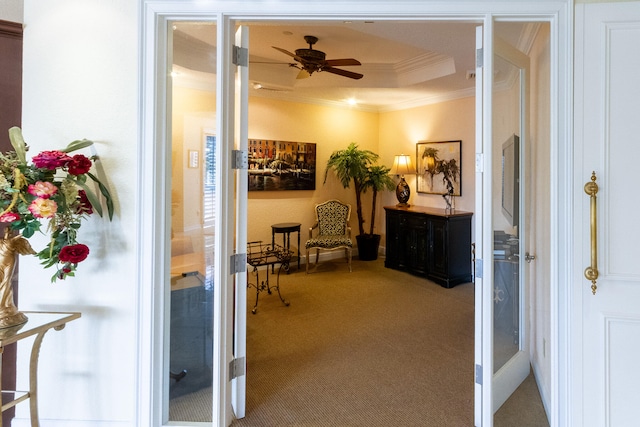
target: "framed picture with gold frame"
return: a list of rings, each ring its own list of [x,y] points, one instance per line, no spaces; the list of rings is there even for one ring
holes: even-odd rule
[[[418,142],[416,146],[417,180],[417,192],[431,194],[450,194],[454,196],[461,196],[461,140],[454,140],[450,141],[432,142],[424,141]]]

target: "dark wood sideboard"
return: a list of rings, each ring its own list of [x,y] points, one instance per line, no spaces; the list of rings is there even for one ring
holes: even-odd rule
[[[446,214],[444,209],[415,206],[404,208],[393,206],[384,207],[386,214],[386,252],[385,267],[409,272],[417,275],[426,277],[449,289],[457,284],[470,282],[472,277],[471,212],[455,211],[451,214]]]

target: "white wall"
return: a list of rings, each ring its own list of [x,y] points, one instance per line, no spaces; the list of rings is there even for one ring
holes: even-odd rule
[[[71,323],[62,332],[50,332],[45,338],[40,357],[39,407],[43,425],[69,425],[93,425],[89,420],[99,420],[101,426],[132,425],[136,401],[137,319],[137,269],[135,258],[137,203],[136,185],[139,161],[138,122],[138,11],[137,2],[126,0],[56,0],[50,1],[26,0],[24,10],[24,62],[23,125],[24,135],[33,152],[63,147],[73,139],[86,138],[96,141],[95,151],[100,157],[102,170],[114,193],[116,213],[111,223],[94,215],[80,230],[79,240],[89,245],[91,252],[89,259],[80,265],[77,277],[50,284],[51,269],[43,270],[34,257],[22,257],[20,272],[20,310],[81,311],[83,317]],[[19,346],[19,379],[25,377],[26,346]],[[27,417],[28,404],[17,406],[18,417]],[[36,247],[40,249],[46,242],[42,239]],[[57,423],[47,420],[64,420]]]
[[[2,0],[0,3],[0,20],[22,23],[23,21],[23,0]]]

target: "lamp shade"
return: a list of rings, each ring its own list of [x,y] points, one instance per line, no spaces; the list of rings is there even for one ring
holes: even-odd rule
[[[415,174],[416,170],[411,161],[411,156],[402,154],[395,156],[393,165],[391,169],[391,173],[396,175]]]
[[[394,163],[391,170],[391,174],[400,175],[401,179],[396,188],[396,195],[398,202],[397,207],[409,207],[408,201],[410,197],[410,189],[408,184],[404,178],[404,174],[415,174],[416,170],[411,161],[411,156],[402,154],[395,156]]]

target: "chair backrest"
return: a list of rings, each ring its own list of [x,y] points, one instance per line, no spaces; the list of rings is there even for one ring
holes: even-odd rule
[[[316,215],[318,223],[318,231],[320,235],[346,235],[351,211],[351,205],[343,203],[338,200],[330,200],[323,203],[316,205]]]

